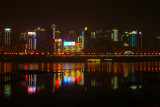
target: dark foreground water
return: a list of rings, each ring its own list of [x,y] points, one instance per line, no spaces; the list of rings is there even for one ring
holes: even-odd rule
[[[18,63],[0,62],[0,106],[16,106],[26,107],[30,106],[32,107],[36,106],[36,107],[40,106],[44,107],[53,106],[106,106],[133,106],[156,107],[160,106],[160,62],[135,62],[131,63],[127,62],[106,62],[70,63]],[[32,70],[33,73],[29,74],[23,73],[23,70]],[[38,70],[42,71],[42,73],[33,74]]]

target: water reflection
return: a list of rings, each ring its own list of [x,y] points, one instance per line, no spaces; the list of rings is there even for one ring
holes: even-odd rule
[[[27,88],[28,94],[32,94],[36,92],[36,75],[27,75],[25,76],[26,80]]]
[[[4,87],[4,95],[7,99],[8,98],[11,96],[11,84],[5,84]]]
[[[54,73],[53,76],[53,93],[61,87],[69,85],[73,85],[71,86],[75,85],[79,85],[83,86],[84,84],[84,72],[81,70],[63,70],[63,72],[59,73]]]
[[[48,72],[50,73],[38,74],[30,74],[24,75],[25,80],[20,82],[21,86],[19,90],[25,89],[28,95],[32,95],[36,93],[41,93],[47,91],[47,92],[56,93],[58,90],[70,88],[78,86],[84,88],[95,88],[99,87],[108,88],[115,90],[117,90],[123,87],[125,87],[132,90],[141,89],[143,86],[140,84],[143,83],[143,77],[141,72],[154,72],[156,73],[160,71],[160,62],[131,62],[133,63],[125,62],[98,62],[76,63],[16,63],[4,62],[0,62],[0,74],[3,74],[18,70],[34,70],[40,70],[43,72]],[[8,83],[0,87],[0,96],[10,97],[12,92],[17,87],[11,87],[12,83]],[[9,81],[13,78],[10,76],[2,76],[0,79],[0,83]],[[19,84],[18,82],[15,84]]]
[[[11,72],[15,70],[38,70],[50,72],[55,72],[63,70],[69,70],[85,69],[86,71],[86,68],[88,72],[96,72],[94,71],[105,72],[103,71],[110,73],[114,72],[115,74],[120,72],[122,71],[124,72],[124,76],[127,76],[129,72],[141,71],[152,72],[159,72],[160,70],[160,62],[134,62],[130,63],[122,62],[110,62],[106,63],[102,62],[103,63],[97,62],[93,62],[95,63],[90,62],[84,63],[16,63],[4,62],[0,62],[0,73],[4,73]]]

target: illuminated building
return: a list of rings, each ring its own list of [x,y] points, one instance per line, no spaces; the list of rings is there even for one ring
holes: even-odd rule
[[[138,32],[135,31],[131,32],[132,40],[132,47],[136,47],[137,45],[137,33]]]
[[[27,39],[27,49],[30,50],[36,50],[36,44],[37,46],[36,39],[36,32],[28,32]]]
[[[35,29],[36,34],[36,38],[37,48],[36,46],[37,51],[46,51],[47,49],[46,50],[47,44],[47,37],[46,30],[42,28],[38,27],[39,28]]]
[[[53,33],[53,39],[55,39],[56,27],[55,23],[54,25],[53,23],[51,26]]]
[[[84,32],[82,32],[82,36],[79,36],[78,38],[78,42],[81,42],[82,44],[82,49],[84,49]]]
[[[91,32],[91,38],[96,38],[96,33],[95,32]]]
[[[27,43],[27,33],[25,32],[21,34],[20,37],[20,50],[24,52],[25,49],[27,49],[27,45],[26,47]]]
[[[12,43],[10,43],[11,39],[11,33],[10,35],[11,31],[11,28],[5,28],[5,38],[4,39],[5,43],[3,43],[7,46],[8,46]]]
[[[62,52],[63,48],[62,34],[61,32],[57,30],[55,33],[54,46],[54,51],[55,53],[59,53]]]
[[[82,36],[84,39],[84,46],[82,42],[82,44],[84,52],[89,52],[89,50],[91,46],[91,34],[88,30],[86,26],[84,32],[82,32]]]
[[[130,36],[128,32],[126,32],[124,33],[126,34],[121,36],[121,41],[124,47],[125,45],[125,47],[128,46],[126,47],[131,46],[130,41],[131,41]]]
[[[74,42],[68,41],[64,41],[64,52],[76,53],[74,52],[78,53],[76,52],[82,52],[82,43],[80,42]]]
[[[25,32],[26,33],[22,33],[20,36],[20,40],[27,40],[27,33]]]
[[[60,31],[56,31],[56,25],[54,24],[52,25],[51,26],[53,33],[53,40],[54,52],[57,53],[62,52],[63,45],[62,42],[62,35]]]
[[[117,42],[118,40],[118,30],[117,29],[113,29],[112,32],[113,32],[111,36],[111,37],[113,40],[113,41]]]
[[[133,32],[129,33],[131,36],[131,41],[132,47],[135,47],[142,48],[142,33],[140,31],[139,33],[136,31],[131,31]]]
[[[62,39],[54,39],[54,51],[55,53],[59,53],[62,52],[63,48],[63,44]]]

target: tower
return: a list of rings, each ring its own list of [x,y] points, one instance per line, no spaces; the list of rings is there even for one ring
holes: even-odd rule
[[[53,39],[55,39],[56,27],[56,25],[54,24],[52,24],[51,27],[53,31]]]
[[[11,45],[10,44],[11,39],[10,41],[11,36],[10,38],[11,33],[10,35],[11,31],[11,28],[5,28],[5,43],[3,43],[7,46]]]

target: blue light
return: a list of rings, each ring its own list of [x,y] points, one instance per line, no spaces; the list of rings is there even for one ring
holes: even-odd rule
[[[75,42],[64,42],[64,46],[74,46],[75,44]]]
[[[63,79],[64,83],[68,83],[66,84],[72,83],[72,77],[64,77]]]
[[[68,42],[64,42],[64,46],[68,46]]]

